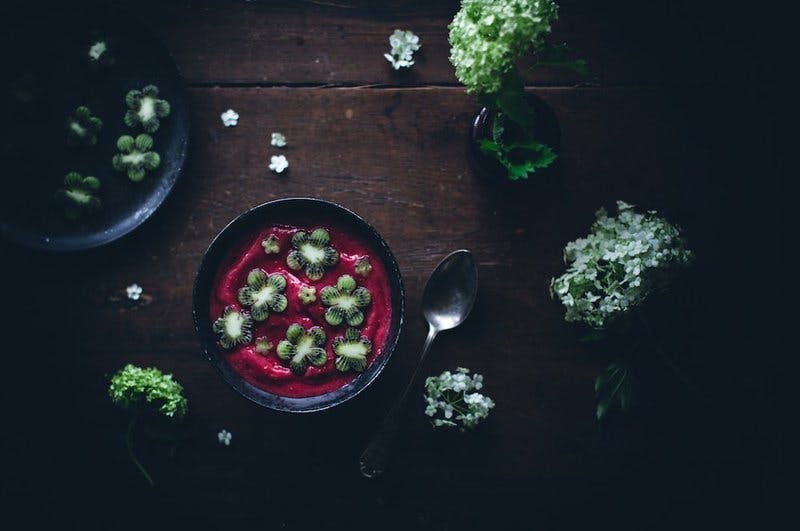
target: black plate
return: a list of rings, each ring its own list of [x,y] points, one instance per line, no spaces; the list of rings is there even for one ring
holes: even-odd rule
[[[205,253],[194,283],[193,302],[193,315],[195,327],[207,358],[219,371],[227,383],[247,398],[260,405],[275,410],[300,413],[324,410],[342,403],[364,390],[381,372],[395,349],[402,326],[405,300],[402,277],[395,258],[385,241],[371,225],[355,213],[335,203],[313,198],[288,198],[262,204],[234,219],[216,236]],[[329,222],[345,228],[365,242],[383,263],[386,269],[390,286],[393,310],[389,335],[380,356],[362,373],[347,385],[326,394],[304,398],[291,398],[275,395],[262,390],[245,381],[226,361],[217,344],[217,338],[213,331],[209,305],[213,284],[221,262],[229,250],[241,244],[261,228],[272,223],[292,224],[313,223],[325,226]]]
[[[3,162],[4,188],[0,198],[0,236],[26,246],[48,250],[80,250],[107,244],[129,233],[152,215],[174,187],[184,163],[188,144],[189,118],[184,86],[178,69],[167,49],[134,15],[120,9],[90,2],[66,2],[61,6],[27,2],[0,9],[0,107],[3,117],[0,121],[0,156]],[[171,103],[171,112],[154,134],[155,150],[161,155],[161,166],[138,183],[130,182],[125,174],[113,170],[111,162],[119,135],[139,133],[123,125],[125,94],[132,89],[139,89],[148,84],[158,85],[162,97]],[[65,174],[72,170],[99,178],[102,183],[100,212],[76,222],[68,221],[52,196],[62,185]],[[92,147],[67,147],[65,119],[80,105],[86,105],[105,122],[97,145]],[[117,62],[110,68],[91,69],[88,60],[88,50],[94,37],[105,37],[111,40]]]

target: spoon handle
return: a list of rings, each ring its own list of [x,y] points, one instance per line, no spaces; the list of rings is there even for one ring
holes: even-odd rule
[[[361,474],[368,478],[374,478],[379,476],[384,472],[391,445],[398,431],[402,412],[409,392],[414,386],[430,347],[438,331],[430,325],[428,335],[425,341],[419,361],[409,382],[401,395],[394,404],[384,419],[382,424],[373,436],[372,440],[362,454],[359,461]]]

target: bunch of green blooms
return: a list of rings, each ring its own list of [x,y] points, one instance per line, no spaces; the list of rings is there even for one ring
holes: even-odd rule
[[[674,272],[690,263],[693,257],[678,229],[652,211],[642,214],[635,211],[632,205],[617,201],[618,215],[610,218],[605,209],[598,210],[590,232],[587,236],[568,243],[564,251],[564,260],[568,267],[564,274],[551,280],[551,294],[559,299],[566,308],[566,321],[583,322],[596,329],[602,329],[643,302],[651,291],[667,287]]]
[[[159,412],[167,417],[181,418],[185,415],[189,404],[183,394],[183,387],[168,374],[163,374],[158,368],[142,368],[129,364],[112,376],[109,388],[109,392],[112,402],[126,409],[133,409],[144,408]]]
[[[515,70],[515,61],[521,55],[541,47],[545,37],[551,32],[551,23],[557,19],[559,9],[553,0],[462,0],[461,7],[450,25],[451,63],[455,66],[457,79],[466,86],[467,92],[481,94],[494,94],[501,90],[504,79],[508,73]]]
[[[479,144],[481,152],[496,159],[506,169],[509,180],[527,179],[530,174],[550,166],[557,157],[551,147],[538,141],[535,134],[535,112],[525,92],[524,82],[517,68],[517,58],[532,52],[538,60],[534,66],[566,66],[586,75],[585,60],[569,61],[565,45],[551,46],[544,41],[551,31],[551,23],[558,18],[558,7],[553,0],[462,0],[461,7],[450,25],[451,63],[455,66],[457,78],[466,86],[467,93],[476,93],[483,105],[497,112],[491,131],[491,139],[482,139]]]
[[[470,377],[468,368],[459,368],[453,373],[446,371],[436,377],[427,377],[425,384],[426,415],[433,418],[432,423],[434,427],[458,427],[463,431],[468,428],[474,428],[484,419],[488,417],[490,411],[495,405],[492,399],[478,392],[483,386],[483,376],[477,373]]]
[[[109,389],[109,395],[113,403],[133,413],[126,433],[125,442],[130,458],[152,487],[154,483],[150,475],[136,457],[133,451],[132,434],[140,414],[150,412],[172,419],[182,418],[188,412],[188,401],[183,395],[183,387],[168,374],[164,374],[156,368],[142,368],[129,364],[111,377]]]

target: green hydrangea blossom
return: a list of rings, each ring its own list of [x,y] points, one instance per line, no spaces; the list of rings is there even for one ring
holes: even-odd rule
[[[515,68],[516,58],[540,46],[551,30],[551,23],[557,19],[559,9],[553,0],[462,0],[461,7],[449,27],[451,50],[450,59],[456,70],[456,77],[465,85],[468,93],[494,94],[500,90],[506,74]]]
[[[566,245],[563,256],[568,270],[559,277],[551,280],[551,295],[558,298],[566,309],[565,321],[583,322],[596,329],[601,329],[644,301],[651,291],[665,287],[675,272],[690,263],[693,257],[678,229],[652,211],[642,214],[635,211],[632,205],[617,201],[618,215],[611,218],[605,209],[598,210],[589,234]]]
[[[183,417],[188,411],[188,401],[183,395],[183,387],[168,374],[163,374],[158,368],[142,368],[128,364],[111,378],[109,392],[112,402],[126,409],[131,409],[141,406],[149,407],[167,417],[174,418]]]

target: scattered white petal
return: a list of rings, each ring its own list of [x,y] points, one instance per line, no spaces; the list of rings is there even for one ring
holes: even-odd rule
[[[224,429],[218,433],[218,439],[219,443],[223,444],[226,446],[230,446],[230,445],[232,438],[232,434],[228,431]]]
[[[409,67],[414,64],[413,53],[421,48],[419,37],[410,31],[402,31],[397,28],[389,38],[389,42],[391,47],[390,53],[384,54],[384,56],[391,64],[395,71],[405,67]]]
[[[228,110],[221,114],[221,119],[223,123],[226,127],[232,127],[238,125],[239,115],[237,112],[232,109],[228,109]]]
[[[271,135],[271,144],[272,146],[281,148],[287,146],[286,136],[279,132],[273,132]]]
[[[284,155],[279,155],[275,156],[271,156],[271,161],[269,165],[269,169],[276,173],[282,173],[289,165],[288,161]]]
[[[139,300],[143,292],[143,288],[135,283],[126,287],[127,297],[131,300],[135,301]]]

